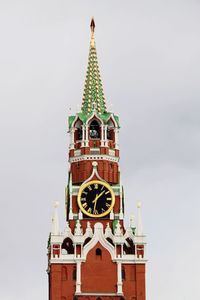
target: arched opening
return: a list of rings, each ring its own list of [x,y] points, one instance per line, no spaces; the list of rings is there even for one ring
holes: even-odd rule
[[[97,248],[96,251],[96,256],[102,256],[102,252],[100,248]]]
[[[62,245],[62,249],[65,249],[68,255],[69,254],[74,254],[74,248],[72,240],[70,238],[66,238],[63,242]]]
[[[74,138],[75,142],[79,140],[82,140],[82,134],[83,136],[82,131],[82,125],[83,123],[79,120],[78,120],[75,125],[75,137]]]
[[[99,297],[97,297],[96,300],[103,300]]]
[[[92,239],[88,237],[84,242],[83,246],[84,246]]]
[[[114,122],[110,119],[107,124],[107,139],[110,140],[114,141],[115,140],[114,131],[115,127]]]
[[[89,130],[90,138],[93,139],[99,139],[100,137],[100,126],[97,120],[93,120],[90,124]]]
[[[114,246],[114,244],[111,238],[106,238],[107,241]]]
[[[123,246],[123,250],[125,254],[135,254],[135,248],[134,244],[132,240],[128,238],[127,240],[126,238],[126,242]]]
[[[102,258],[102,250],[99,248],[97,248],[96,251],[96,258],[97,260],[101,260]]]

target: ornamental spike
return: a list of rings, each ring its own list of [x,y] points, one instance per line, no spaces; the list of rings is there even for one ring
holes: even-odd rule
[[[51,231],[53,235],[58,235],[59,233],[59,221],[57,209],[59,205],[59,203],[60,202],[56,201],[54,203],[54,210],[52,218],[52,231]]]
[[[139,202],[137,203],[138,213],[137,224],[136,231],[136,235],[139,236],[143,236],[143,228],[142,224],[141,209],[141,202]]]
[[[91,24],[90,23],[91,31],[91,47],[94,48],[95,48],[95,39],[94,35],[95,27],[94,17],[92,17]]]

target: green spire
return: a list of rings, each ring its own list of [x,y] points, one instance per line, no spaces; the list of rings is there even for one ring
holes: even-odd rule
[[[106,106],[105,101],[102,84],[101,81],[99,69],[96,50],[95,39],[94,35],[95,25],[94,18],[92,18],[91,25],[90,24],[91,30],[91,37],[89,54],[88,65],[85,83],[84,89],[82,106],[81,110],[83,114],[87,115],[91,114],[94,110],[100,115],[106,113]]]

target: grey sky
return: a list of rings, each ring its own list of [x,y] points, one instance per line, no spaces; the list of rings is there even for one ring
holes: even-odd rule
[[[200,52],[200,2],[196,0],[100,1],[54,1],[50,0],[10,1],[0,0],[0,34],[1,38],[0,57],[0,129],[1,143],[0,154],[1,198],[0,220],[1,236],[0,263],[0,300],[47,300],[47,277],[45,271],[47,266],[46,249],[52,210],[52,202],[57,198],[60,202],[60,218],[64,220],[64,187],[67,181],[67,153],[68,149],[67,118],[70,111],[75,112],[81,103],[89,49],[90,29],[90,18],[94,15],[96,23],[96,41],[99,62],[106,100],[109,108],[120,115],[121,129],[120,133],[122,178],[126,195],[126,219],[127,223],[131,211],[136,212],[136,201],[141,200],[144,226],[148,241],[147,300],[181,300],[200,299],[199,281],[200,275],[200,240],[199,235],[200,221],[199,217],[200,205],[200,92],[199,88]]]

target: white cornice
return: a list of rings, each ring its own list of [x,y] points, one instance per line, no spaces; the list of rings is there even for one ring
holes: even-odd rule
[[[87,155],[82,155],[74,157],[70,157],[69,160],[70,163],[77,162],[85,160],[107,160],[113,162],[119,162],[119,157],[115,157],[107,155],[102,154],[98,155],[95,155],[89,154]]]

